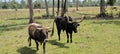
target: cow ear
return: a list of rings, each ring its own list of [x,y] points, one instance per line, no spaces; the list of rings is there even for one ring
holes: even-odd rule
[[[51,29],[50,27],[46,27],[47,31],[50,32],[51,32],[50,28]]]
[[[80,26],[80,24],[77,25]]]

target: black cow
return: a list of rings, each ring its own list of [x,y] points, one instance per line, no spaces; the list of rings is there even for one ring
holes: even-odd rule
[[[37,50],[39,50],[38,46],[39,46],[38,42],[40,42],[42,46],[43,43],[43,50],[45,54],[45,49],[46,41],[48,41],[48,32],[49,32],[48,28],[44,28],[43,26],[36,23],[32,23],[30,24],[29,25],[28,30],[29,36],[28,40],[29,44],[30,47],[31,45],[31,39],[35,40]]]
[[[60,34],[62,29],[64,31],[65,29],[67,36],[67,44],[69,41],[69,33],[70,35],[70,41],[72,44],[72,36],[73,30],[76,34],[77,32],[77,27],[80,25],[78,23],[80,22],[73,22],[73,19],[71,17],[67,16],[63,17],[56,17],[54,21],[53,24],[52,32],[51,36],[53,36],[54,30],[54,23],[55,21],[57,29],[58,35],[58,40],[60,40]],[[83,20],[79,21],[82,22],[82,21]]]

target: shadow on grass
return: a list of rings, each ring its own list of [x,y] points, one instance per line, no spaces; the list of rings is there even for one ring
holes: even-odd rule
[[[91,15],[95,16],[97,14],[92,14],[82,13],[78,13],[76,14],[83,15],[90,15],[91,17]]]
[[[61,48],[70,48],[67,46],[65,46],[65,43],[61,43],[56,41],[57,40],[50,40],[47,42],[53,45],[55,45]]]
[[[30,18],[10,18],[12,19],[7,19],[10,20],[28,20]]]
[[[116,21],[108,20],[104,20],[106,21],[96,22],[91,22],[97,24],[102,24],[100,25],[105,24],[111,24],[120,25],[120,21]]]
[[[21,54],[36,54],[37,51],[33,49],[27,47],[23,47],[17,50],[17,52],[19,52]]]
[[[25,23],[21,23],[23,24],[16,24],[4,25],[0,25],[0,31],[6,31],[19,30],[25,28],[27,24]]]
[[[9,18],[11,19],[7,19],[10,20],[29,20],[29,18]],[[34,19],[53,19],[54,17],[53,18],[47,17],[43,17],[45,16],[41,17],[37,16],[38,17],[34,17]]]

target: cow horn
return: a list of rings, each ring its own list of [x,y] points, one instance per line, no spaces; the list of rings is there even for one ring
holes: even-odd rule
[[[81,23],[84,19],[84,17],[82,18],[81,19],[78,23]]]
[[[50,29],[50,27],[46,27],[46,29]]]
[[[42,28],[36,28],[39,30],[44,29]]]
[[[72,23],[72,21],[68,21],[68,23]]]

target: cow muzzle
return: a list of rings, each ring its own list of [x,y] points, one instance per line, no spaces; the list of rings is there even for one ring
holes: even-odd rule
[[[75,30],[74,33],[77,33],[77,30]]]
[[[48,42],[49,39],[45,39],[44,42]]]

